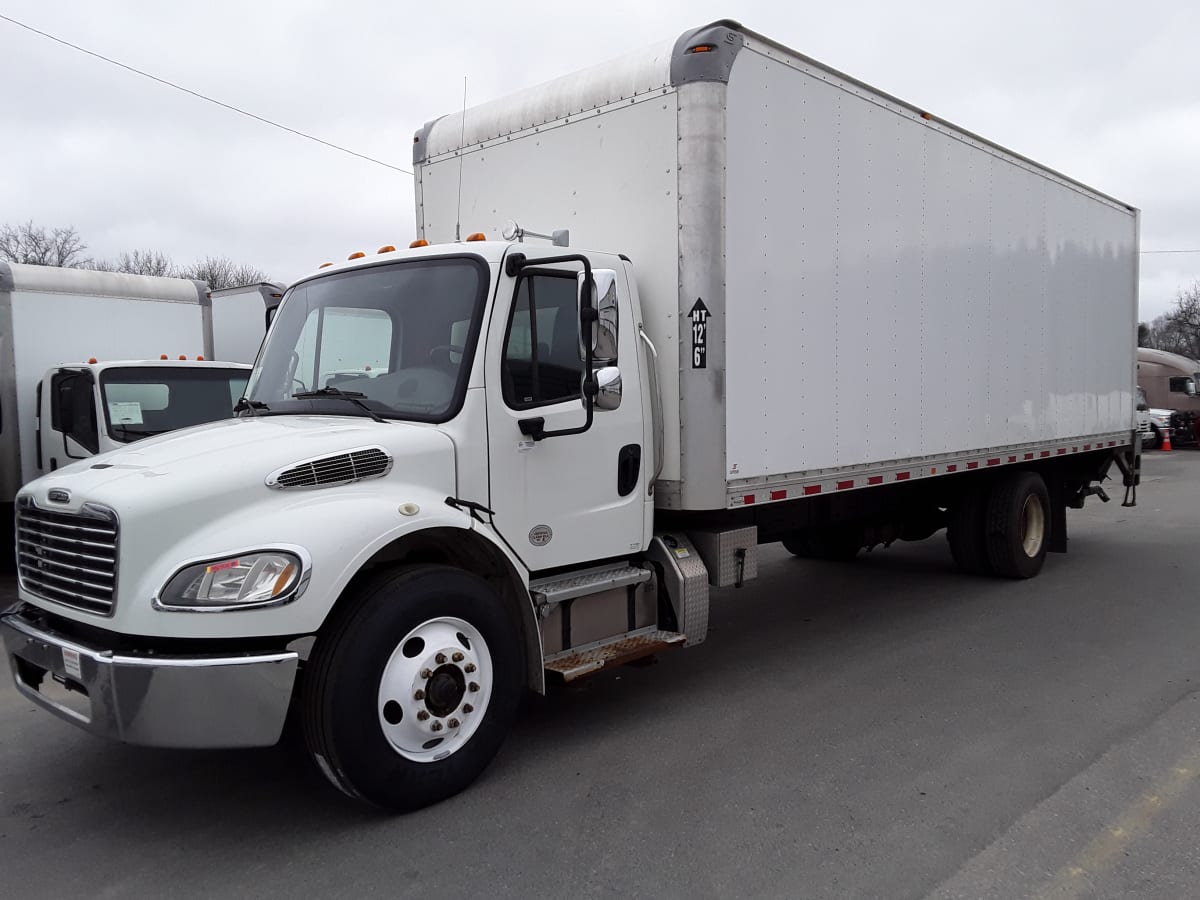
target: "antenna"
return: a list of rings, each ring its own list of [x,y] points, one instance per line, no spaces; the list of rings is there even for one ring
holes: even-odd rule
[[[465,120],[467,108],[467,76],[464,75],[463,105],[460,137],[458,183],[458,193],[456,213],[456,220],[455,241],[459,242],[461,238],[461,211],[462,189],[463,159],[465,135]]]

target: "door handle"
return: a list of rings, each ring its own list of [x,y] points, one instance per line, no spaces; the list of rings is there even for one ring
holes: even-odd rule
[[[617,488],[619,496],[626,496],[636,489],[640,474],[641,446],[637,444],[629,444],[621,448],[618,454],[617,473]]]

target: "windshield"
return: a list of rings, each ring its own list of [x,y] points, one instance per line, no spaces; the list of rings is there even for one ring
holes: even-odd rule
[[[444,421],[456,413],[465,393],[468,366],[462,363],[471,360],[489,275],[485,262],[473,256],[411,261],[367,268],[314,279],[296,286],[284,299],[251,379],[249,398],[256,404],[257,414],[314,413],[363,416],[369,414],[425,421]],[[360,399],[358,405],[333,396],[343,391]],[[321,390],[324,396],[304,396]]]
[[[182,428],[232,417],[233,406],[244,393],[249,374],[249,369],[150,367],[104,369],[99,376],[108,432],[115,441],[128,442]]]

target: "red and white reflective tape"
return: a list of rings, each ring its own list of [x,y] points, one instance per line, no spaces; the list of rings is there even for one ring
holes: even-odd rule
[[[946,464],[912,467],[883,474],[860,474],[854,477],[836,477],[737,494],[730,496],[730,506],[751,505],[797,499],[823,494],[864,488],[978,469],[982,467],[996,467],[1064,455],[1116,447],[1127,442],[1112,440],[1081,444],[1070,444],[998,457],[983,456],[975,459]]]

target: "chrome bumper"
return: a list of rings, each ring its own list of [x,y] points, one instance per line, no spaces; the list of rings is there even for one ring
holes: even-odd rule
[[[293,652],[199,656],[126,655],[84,644],[39,625],[16,609],[0,616],[0,632],[18,691],[25,697],[63,719],[97,735],[144,746],[183,748],[218,748],[270,746],[279,740],[291,697],[299,656]],[[52,696],[53,692],[78,701],[69,703]],[[53,690],[62,684],[68,691]]]

